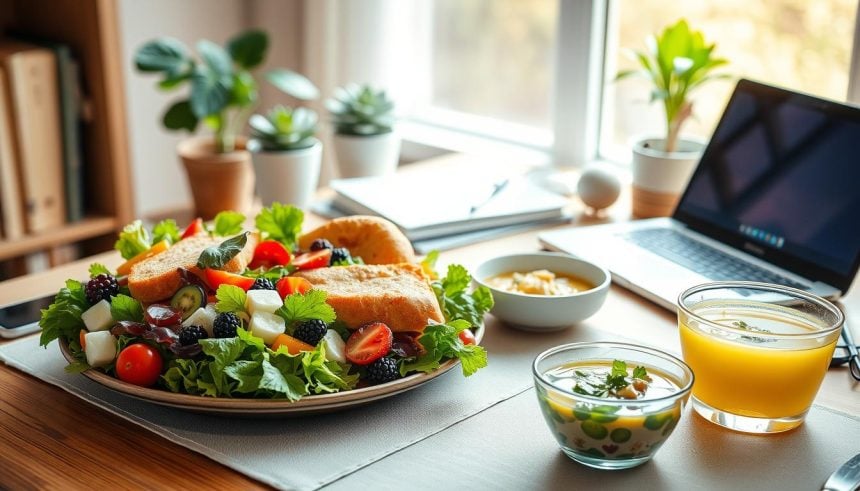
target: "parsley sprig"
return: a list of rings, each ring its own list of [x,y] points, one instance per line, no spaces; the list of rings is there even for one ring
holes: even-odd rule
[[[612,364],[610,372],[606,374],[604,379],[597,378],[578,370],[574,372],[580,379],[573,388],[573,392],[580,394],[604,398],[611,396],[617,396],[618,392],[631,384],[634,379],[646,380],[650,379],[644,366],[636,366],[632,372],[632,376],[628,376],[628,370],[626,362],[619,360],[614,360]]]

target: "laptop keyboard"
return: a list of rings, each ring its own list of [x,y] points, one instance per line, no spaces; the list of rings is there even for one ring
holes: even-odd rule
[[[698,273],[714,281],[730,281],[734,280],[753,281],[778,284],[805,290],[809,287],[762,268],[690,238],[672,229],[661,229],[655,228],[634,230],[623,235],[626,239],[650,251]]]

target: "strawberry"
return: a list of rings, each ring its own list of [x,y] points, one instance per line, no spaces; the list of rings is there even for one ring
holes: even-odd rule
[[[312,288],[312,284],[305,278],[285,276],[280,279],[276,284],[276,289],[281,297],[282,299],[291,294],[296,293],[304,294]]]
[[[316,268],[325,267],[329,265],[332,253],[332,249],[322,249],[317,251],[305,253],[297,256],[293,259],[292,264],[294,266],[299,270],[315,269]]]
[[[353,332],[347,341],[346,346],[346,359],[352,363],[359,365],[367,365],[385,356],[391,349],[393,338],[392,332],[387,325],[381,322],[376,322],[366,325]]]

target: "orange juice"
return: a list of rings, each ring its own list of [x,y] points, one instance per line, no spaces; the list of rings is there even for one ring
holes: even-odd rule
[[[680,336],[684,359],[692,369],[696,378],[692,393],[695,398],[713,408],[737,415],[758,418],[777,418],[801,416],[809,409],[829,366],[839,336],[814,336],[823,329],[819,324],[782,306],[734,302],[728,308],[716,301],[698,305],[690,310],[700,318],[730,328],[725,330],[694,319],[683,313],[679,315]]]

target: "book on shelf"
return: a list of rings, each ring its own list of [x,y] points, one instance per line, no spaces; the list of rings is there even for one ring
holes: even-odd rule
[[[420,172],[400,172],[386,176],[334,180],[329,185],[335,192],[332,205],[349,213],[380,216],[394,222],[412,242],[470,232],[563,218],[569,200],[544,188],[524,175],[506,176],[502,173],[487,174],[482,167],[460,169],[455,175],[423,168]]]
[[[14,131],[10,103],[7,88],[7,77],[4,69],[0,65],[0,218],[2,218],[2,234],[5,240],[17,239],[23,236],[25,232],[23,202],[20,186],[20,179],[15,151]]]
[[[27,232],[44,232],[63,225],[66,221],[66,208],[64,182],[63,145],[56,56],[51,50],[30,44],[12,40],[1,40],[0,45],[0,63],[6,74],[8,100],[10,104],[15,137],[15,152],[18,171],[20,176],[25,222]]]

